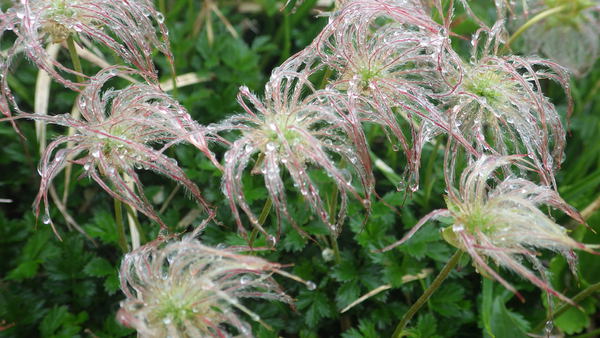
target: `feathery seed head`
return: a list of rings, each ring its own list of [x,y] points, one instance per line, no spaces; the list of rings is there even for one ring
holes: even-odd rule
[[[448,215],[453,219],[453,225],[443,229],[443,236],[449,243],[470,254],[475,265],[482,274],[492,277],[514,292],[517,291],[489,266],[485,260],[490,259],[497,264],[513,271],[550,293],[567,301],[568,299],[551,288],[544,277],[542,265],[534,250],[545,249],[558,252],[565,256],[574,271],[576,263],[576,257],[572,250],[577,249],[593,252],[590,247],[577,242],[568,236],[566,229],[555,223],[550,217],[539,210],[540,206],[546,205],[559,209],[580,222],[584,222],[578,212],[570,206],[553,190],[548,187],[537,185],[525,179],[509,177],[490,186],[490,180],[494,178],[494,173],[497,168],[512,165],[527,165],[520,156],[491,157],[483,156],[464,171],[461,177],[458,192],[452,192],[447,199]],[[523,258],[531,262],[537,270],[541,270],[542,276],[538,276],[521,263]]]
[[[442,104],[451,120],[470,143],[477,149],[477,153],[490,153],[496,155],[527,154],[532,160],[545,185],[554,185],[554,172],[561,165],[565,144],[565,131],[559,115],[555,107],[542,92],[541,84],[543,80],[555,81],[562,85],[570,103],[568,76],[565,70],[555,63],[546,60],[530,57],[508,56],[504,57],[496,56],[491,49],[493,36],[485,42],[482,53],[478,57],[479,31],[473,41],[473,58],[470,64],[463,63],[460,67],[451,71],[453,77],[459,84],[452,95],[442,97]],[[488,34],[494,34],[493,30]]]
[[[492,260],[498,265],[511,270],[547,292],[572,304],[571,300],[553,289],[547,281],[544,268],[538,257],[537,249],[545,249],[561,253],[567,260],[573,272],[575,272],[577,258],[573,250],[577,249],[596,254],[590,245],[585,245],[572,239],[567,235],[567,231],[539,209],[543,205],[559,209],[577,221],[585,223],[580,214],[560,197],[556,191],[546,186],[541,186],[521,178],[508,177],[501,181],[494,174],[498,168],[513,165],[529,168],[529,162],[524,160],[522,156],[506,156],[500,157],[484,155],[463,171],[460,180],[458,190],[450,190],[446,200],[448,209],[434,210],[423,218],[400,240],[380,250],[387,251],[407,241],[424,225],[430,220],[445,217],[451,218],[452,225],[442,229],[443,238],[449,243],[470,255],[477,270],[485,276],[493,278],[522,299],[516,289],[488,264],[488,260]],[[528,260],[541,275],[536,274],[523,264],[523,259]]]
[[[239,302],[241,298],[262,298],[292,303],[292,299],[284,293],[272,277],[272,273],[288,274],[280,270],[280,265],[266,261],[258,257],[239,254],[240,249],[230,248],[214,248],[206,246],[191,238],[169,242],[158,240],[145,245],[126,255],[122,262],[120,272],[121,288],[127,297],[121,304],[121,308],[116,318],[125,325],[136,329],[142,337],[232,337],[236,332],[238,337],[252,337],[250,325],[242,319],[240,312],[246,313],[252,320],[260,321],[259,316]]]
[[[207,147],[202,128],[195,123],[180,104],[155,86],[144,84],[135,84],[121,90],[112,90],[102,91],[104,84],[114,76],[137,74],[135,70],[119,67],[113,67],[104,70],[94,77],[78,98],[78,108],[81,112],[82,120],[75,120],[69,115],[48,116],[22,113],[20,117],[71,127],[77,132],[71,136],[61,136],[49,144],[42,155],[38,170],[42,178],[39,192],[34,205],[37,214],[42,198],[45,205],[45,220],[49,220],[47,192],[53,179],[70,161],[83,165],[86,175],[93,179],[112,196],[135,208],[160,224],[164,225],[143,194],[143,190],[135,169],[151,170],[170,178],[187,188],[197,201],[206,209],[211,209],[202,197],[199,188],[189,179],[175,161],[164,154],[165,150],[176,143],[185,142],[193,144],[210,157],[214,158]]]
[[[10,29],[17,36],[13,47],[9,49],[1,69],[5,81],[13,58],[23,49],[28,58],[62,84],[74,90],[80,90],[81,83],[76,82],[66,74],[85,75],[51,58],[45,48],[46,42],[62,42],[71,36],[84,44],[91,41],[110,49],[127,63],[138,70],[148,81],[157,82],[156,70],[152,61],[152,53],[154,48],[165,54],[172,65],[172,58],[163,15],[155,10],[153,3],[149,0],[111,1],[107,0],[24,0],[15,3],[6,13],[2,13],[2,23],[0,35]],[[4,96],[9,96],[11,92],[5,92]]]
[[[308,79],[311,68],[300,72],[290,70],[292,60],[275,71],[266,87],[264,100],[260,100],[245,87],[240,88],[238,99],[246,114],[235,116],[211,128],[217,132],[236,130],[241,132],[240,137],[231,144],[225,156],[223,184],[223,190],[228,198],[241,232],[245,233],[238,212],[238,206],[247,214],[252,224],[270,238],[276,238],[267,234],[246,202],[242,188],[242,174],[256,154],[253,173],[262,174],[271,200],[279,218],[284,215],[300,233],[304,234],[291,217],[287,208],[284,184],[281,175],[281,167],[287,170],[296,188],[320,218],[329,225],[332,233],[337,234],[344,219],[347,194],[352,195],[368,205],[373,182],[368,153],[360,125],[355,115],[347,110],[343,98],[333,91],[315,91]],[[333,216],[328,213],[317,186],[310,176],[311,168],[321,168],[330,176],[340,193],[341,205],[336,222],[332,222]],[[365,196],[361,197],[352,183],[353,176],[352,171],[359,180]]]
[[[323,65],[333,71],[333,77],[327,86],[347,95],[351,106],[358,112],[362,121],[382,125],[395,144],[394,149],[401,148],[406,156],[407,164],[406,176],[415,191],[418,183],[418,171],[422,146],[432,135],[442,129],[450,130],[443,114],[429,101],[427,96],[447,89],[440,76],[441,53],[447,42],[443,27],[433,21],[418,2],[358,0],[345,2],[308,49],[315,50]]]

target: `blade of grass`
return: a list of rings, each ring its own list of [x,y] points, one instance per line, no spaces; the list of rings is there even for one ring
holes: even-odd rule
[[[52,79],[45,70],[40,69],[38,72],[36,82],[34,98],[34,114],[47,115],[48,111],[50,91]],[[41,121],[35,121],[35,127],[36,135],[38,142],[40,155],[46,147],[46,124]],[[50,58],[50,60],[56,60],[60,48],[60,44],[51,43],[47,46],[46,51]]]

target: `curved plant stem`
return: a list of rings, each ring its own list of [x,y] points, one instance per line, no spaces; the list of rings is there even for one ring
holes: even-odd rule
[[[448,276],[451,271],[455,268],[462,256],[462,250],[457,250],[443,268],[431,284],[425,291],[409,309],[402,318],[392,335],[393,338],[401,337],[405,327],[412,318],[424,304],[428,301],[431,296],[442,284]]]
[[[119,199],[114,199],[115,221],[117,229],[118,239],[118,243],[123,253],[128,253],[128,248],[126,236],[123,222],[122,211],[122,203]]]
[[[338,193],[338,189],[334,187],[334,188],[329,201],[329,212],[330,220],[329,220],[331,224],[335,224],[336,220],[336,216],[335,215],[337,207]],[[334,257],[337,264],[341,263],[341,257],[337,240],[336,236],[335,236],[330,232],[329,236],[332,248],[334,252]],[[341,166],[345,167],[345,163]]]
[[[79,73],[76,77],[77,81],[80,83],[86,82],[83,76],[83,71],[80,58],[76,48],[74,40],[71,34],[66,40],[67,47],[73,66],[74,70]],[[62,202],[65,206],[67,204],[69,192],[70,180],[72,169],[72,163],[69,161],[65,169],[65,180],[63,194],[62,198]],[[78,109],[75,104],[72,110],[71,115],[74,119],[78,119],[80,114]],[[68,130],[68,136],[73,135],[75,131],[71,126]],[[70,146],[70,143],[67,145]]]
[[[592,338],[600,336],[600,329],[596,329],[587,333],[575,336],[572,338]]]
[[[66,41],[67,47],[73,64],[74,70],[81,74],[76,76],[78,82],[82,83],[85,81],[82,75],[84,73],[83,72],[80,59],[76,49],[76,47],[72,36],[69,36]]]
[[[569,5],[563,5],[548,9],[540,13],[533,17],[524,24],[511,36],[507,42],[504,47],[507,48],[525,31],[533,25],[538,22],[548,17],[567,9]]]
[[[597,212],[600,208],[600,194],[596,199],[585,208],[581,213],[582,217],[586,220],[588,219]]]
[[[272,200],[269,198],[266,200],[260,215],[259,216],[258,223],[262,226],[265,222],[267,218],[270,213],[272,206]],[[256,227],[255,226],[250,236],[250,245],[251,247],[255,239],[258,234],[258,228]]]
[[[573,302],[576,303],[586,298],[596,292],[600,291],[600,282],[591,285],[573,297],[572,298]],[[561,315],[571,307],[573,306],[572,304],[564,303],[552,314],[555,319]],[[535,327],[534,332],[537,332],[543,329],[546,323],[546,320],[541,322]],[[548,317],[547,320],[551,320]]]

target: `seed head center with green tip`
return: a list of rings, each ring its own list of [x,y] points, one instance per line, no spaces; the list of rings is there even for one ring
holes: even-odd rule
[[[491,237],[498,229],[498,224],[494,221],[494,216],[489,213],[484,206],[479,203],[475,203],[467,205],[461,203],[451,202],[447,200],[447,206],[454,220],[453,225],[445,228],[442,232],[442,236],[449,244],[462,249],[460,242],[457,237],[456,232],[460,230],[470,235],[473,235],[479,232]]]
[[[199,316],[208,316],[211,312],[208,307],[206,302],[201,302],[197,305],[199,297],[190,297],[189,289],[185,287],[173,285],[168,285],[162,290],[158,290],[158,297],[154,300],[158,306],[154,312],[154,316],[155,320],[159,320],[166,324],[172,324],[175,326],[183,326],[185,322],[188,322]],[[201,295],[201,299],[209,296],[207,295]]]
[[[508,89],[504,76],[495,71],[487,70],[482,72],[477,71],[465,77],[463,84],[465,90],[482,98],[486,99],[487,103],[493,106],[502,104],[506,95],[504,91]]]
[[[69,20],[82,21],[89,24],[93,21],[90,18],[80,15],[79,10],[74,6],[79,4],[79,1],[71,0],[54,0],[48,5],[43,17],[45,21],[42,27],[42,31],[48,34],[54,43],[59,43],[64,41],[71,35],[75,33],[74,28],[65,26],[64,21]]]
[[[273,147],[280,151],[283,147],[280,137],[280,133],[282,133],[284,138],[291,146],[299,144],[302,140],[302,135],[292,127],[292,122],[295,118],[291,115],[285,114],[274,114],[266,119],[265,124],[263,128],[263,132],[266,137],[267,141],[265,145],[267,151],[274,151]]]

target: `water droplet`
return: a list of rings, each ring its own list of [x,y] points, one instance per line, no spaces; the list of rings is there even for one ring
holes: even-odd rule
[[[92,156],[95,158],[99,158],[100,156],[100,150],[97,149],[92,152]]]
[[[45,224],[49,224],[51,223],[51,219],[49,215],[47,214],[45,214],[42,219],[42,222]]]
[[[545,324],[544,333],[545,331],[546,336],[549,336],[552,332],[554,327],[553,322],[552,320],[548,320]]]
[[[159,12],[156,15],[156,19],[158,23],[162,24],[164,22],[165,18],[163,14]]]
[[[143,15],[147,17],[151,14],[148,8],[144,7],[143,6],[142,10],[141,10]]]
[[[277,239],[272,235],[269,235],[266,240],[268,245],[272,247],[275,247],[277,243]]]
[[[165,317],[163,320],[163,322],[165,325],[169,325],[172,321],[173,320],[169,317]]]
[[[464,231],[464,225],[459,223],[452,225],[452,230],[455,232],[460,232]]]
[[[226,245],[224,243],[221,243],[217,244],[216,248],[220,250],[222,250],[226,248]]]
[[[306,284],[307,289],[311,291],[315,290],[317,288],[316,284],[312,281],[307,281]]]
[[[252,278],[249,276],[245,276],[247,275],[240,277],[240,283],[243,285],[245,285],[251,282]]]
[[[322,251],[322,257],[324,261],[328,262],[333,260],[334,256],[334,252],[332,249],[328,248],[327,248]]]

